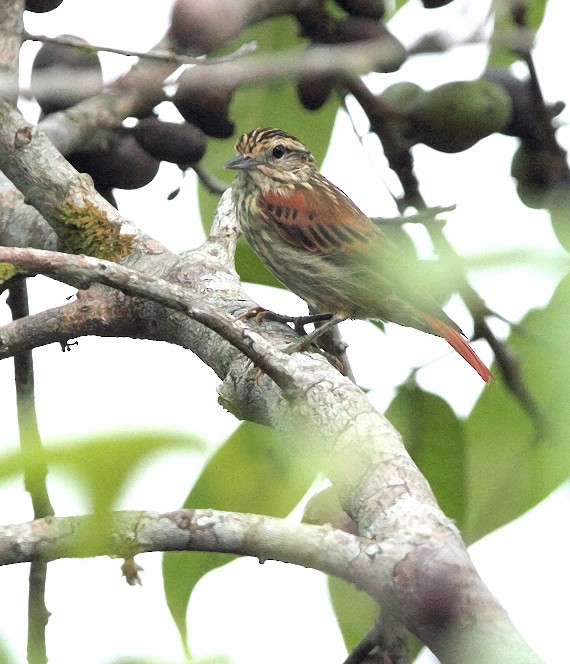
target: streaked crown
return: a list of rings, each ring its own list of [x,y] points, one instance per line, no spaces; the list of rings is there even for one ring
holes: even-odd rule
[[[273,187],[297,185],[307,182],[317,170],[316,163],[311,153],[298,139],[284,131],[273,128],[257,128],[243,135],[237,140],[236,151],[242,158],[239,168],[262,185],[260,174],[273,181]],[[227,166],[232,167],[230,162]]]

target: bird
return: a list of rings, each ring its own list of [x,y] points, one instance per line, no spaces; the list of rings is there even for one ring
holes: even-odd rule
[[[264,127],[242,134],[236,144],[236,155],[226,163],[226,168],[236,170],[231,196],[240,229],[255,253],[280,282],[307,302],[312,311],[329,315],[328,320],[304,339],[312,342],[329,327],[347,319],[378,319],[414,328],[443,338],[474,368],[484,381],[489,382],[493,375],[472,348],[459,327],[442,309],[418,275],[418,258],[411,266],[409,256],[341,190],[322,175],[310,150],[294,136],[278,128]]]

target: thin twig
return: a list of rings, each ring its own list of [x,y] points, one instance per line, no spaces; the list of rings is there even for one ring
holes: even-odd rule
[[[14,357],[16,390],[21,449],[24,462],[24,474],[26,490],[30,493],[35,518],[42,518],[54,514],[47,490],[46,482],[47,468],[44,460],[44,454],[39,431],[35,406],[34,385],[33,360],[31,352],[24,352]],[[13,321],[29,315],[26,282],[22,280],[15,282],[11,285],[7,302],[11,310]]]
[[[55,515],[49,498],[46,481],[47,467],[39,431],[35,406],[33,362],[32,351],[27,351],[14,356],[17,408],[21,450],[24,468],[24,478],[26,489],[30,494],[34,513],[34,520]],[[32,562],[29,575],[28,616],[28,634],[27,651],[29,664],[47,664],[47,655],[45,633],[50,614],[45,604],[45,589],[47,570],[47,562],[37,560]],[[10,288],[7,302],[11,310],[13,321],[29,315],[27,289],[25,279],[14,283]]]
[[[409,223],[422,224],[424,225],[428,223],[434,222],[441,225],[444,222],[435,218],[439,214],[455,211],[457,205],[451,205],[449,206],[433,207],[424,209],[415,214],[407,215],[400,215],[396,217],[382,218],[384,217],[377,217],[371,218],[374,222],[379,224],[402,225]]]
[[[210,192],[214,194],[222,194],[227,189],[229,185],[208,171],[199,163],[192,166],[202,185]]]
[[[210,58],[181,55],[168,51],[158,51],[152,50],[144,52],[122,49],[114,47],[79,43],[74,38],[58,37],[51,37],[24,32],[23,38],[27,40],[72,47],[85,52],[106,52],[124,56],[184,65],[210,65],[231,62],[237,59],[256,52],[259,44],[255,40],[242,45],[235,51],[225,56]]]
[[[370,130],[378,135],[387,160],[390,167],[396,174],[401,182],[404,193],[403,198],[397,202],[401,212],[410,205],[419,210],[426,207],[425,203],[419,189],[419,184],[413,168],[413,159],[408,145],[404,142],[393,121],[394,117],[394,109],[385,104],[382,99],[373,94],[360,77],[354,74],[347,74],[342,78],[342,83],[347,92],[353,95],[366,114],[370,122]]]
[[[348,656],[343,664],[361,664],[374,649],[378,647],[380,657],[378,661],[388,661],[392,664],[409,664],[410,658],[406,630],[400,621],[395,618],[392,614],[384,610],[374,626]]]

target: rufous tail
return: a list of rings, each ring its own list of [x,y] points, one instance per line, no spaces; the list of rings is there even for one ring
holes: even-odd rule
[[[457,330],[451,327],[447,324],[431,316],[426,316],[426,320],[435,334],[445,339],[452,347],[457,352],[473,367],[485,382],[489,382],[493,377],[491,372],[477,355],[463,335]]]

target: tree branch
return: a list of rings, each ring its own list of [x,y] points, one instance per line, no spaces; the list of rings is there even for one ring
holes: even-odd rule
[[[60,517],[23,524],[0,527],[0,564],[4,565],[37,560],[49,561],[66,557],[80,557],[106,555],[128,558],[140,552],[158,551],[203,550],[254,556],[263,561],[270,559],[306,566],[341,577],[366,591],[379,602],[390,603],[394,583],[399,581],[393,575],[401,563],[401,550],[390,542],[380,542],[354,536],[327,526],[311,526],[258,515],[231,513],[212,510],[178,510],[170,513],[138,512],[123,512],[82,517]],[[533,654],[512,629],[510,633],[492,631],[481,634],[472,624],[464,625],[449,620],[439,626],[443,631],[443,646],[435,650],[443,664],[460,661],[464,664],[494,664],[499,661],[521,664],[537,664],[540,660]],[[433,603],[436,599],[446,604],[453,599],[453,573],[449,580],[440,579],[440,587],[431,587],[431,592],[447,593],[405,598],[408,610],[418,611],[418,598],[421,612],[437,610]],[[505,612],[496,607],[494,620],[504,628],[511,624]]]
[[[118,264],[94,258],[41,250],[0,247],[0,262],[5,262],[34,271],[79,288],[87,288],[95,282],[116,288],[129,295],[145,297],[182,313],[214,330],[241,351],[269,375],[283,389],[295,389],[295,379],[286,368],[290,357],[277,350],[262,337],[244,323],[205,301],[198,301],[182,287],[128,268]]]
[[[252,42],[241,45],[233,53],[223,56],[212,58],[197,57],[175,53],[171,51],[153,50],[143,52],[123,49],[114,47],[91,44],[89,46],[78,44],[76,40],[67,38],[63,36],[53,37],[34,34],[24,31],[23,36],[25,40],[35,41],[72,47],[82,51],[105,52],[131,57],[156,61],[179,65],[206,65],[217,64],[232,61],[255,52],[258,47],[257,42]]]

